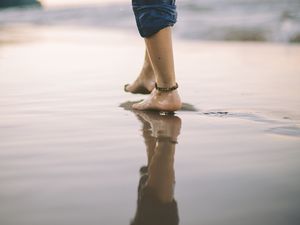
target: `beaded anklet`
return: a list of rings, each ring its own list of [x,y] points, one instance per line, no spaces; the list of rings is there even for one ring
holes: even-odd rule
[[[157,83],[155,83],[155,89],[162,92],[170,92],[177,89],[178,88],[178,84],[176,82],[176,85],[172,87],[158,87]]]

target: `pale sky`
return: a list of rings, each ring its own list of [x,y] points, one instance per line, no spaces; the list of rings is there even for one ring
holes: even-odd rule
[[[131,4],[131,1],[129,0],[39,0],[46,6],[54,6],[71,5],[82,4],[99,3],[105,3],[122,2],[127,2]]]

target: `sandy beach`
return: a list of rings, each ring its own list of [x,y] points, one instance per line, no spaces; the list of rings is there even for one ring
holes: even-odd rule
[[[203,42],[174,39],[175,62],[179,88],[185,107],[172,118],[144,113],[140,114],[125,109],[131,102],[143,99],[144,95],[132,95],[123,91],[123,85],[133,80],[141,68],[144,52],[143,41],[134,33],[109,29],[83,29],[68,27],[43,27],[21,26],[16,28],[2,28],[0,42],[0,225],[104,224],[108,225],[129,224],[134,219],[137,209],[139,169],[146,164],[149,156],[149,139],[161,139],[160,135],[177,139],[178,143],[167,157],[167,164],[175,174],[175,187],[174,198],[177,204],[179,220],[181,225],[262,225],[295,225],[299,223],[300,191],[300,99],[300,45],[246,42]]]

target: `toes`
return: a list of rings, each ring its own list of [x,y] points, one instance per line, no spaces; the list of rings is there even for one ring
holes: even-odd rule
[[[142,110],[141,104],[140,103],[136,103],[132,105],[132,108],[138,110]]]
[[[136,110],[145,110],[149,109],[149,103],[148,105],[147,100],[143,100],[141,101],[136,103],[132,105],[132,108]]]
[[[127,88],[129,85],[130,84],[125,84],[124,87],[124,91],[127,92],[128,92]]]
[[[129,92],[135,94],[150,94],[153,89],[152,86],[149,90],[144,84],[139,83],[138,84],[136,80],[134,83],[130,84],[125,84],[124,86],[124,90],[125,92]]]
[[[124,90],[125,92],[129,92],[127,89],[127,87],[131,84],[125,84],[124,86]]]

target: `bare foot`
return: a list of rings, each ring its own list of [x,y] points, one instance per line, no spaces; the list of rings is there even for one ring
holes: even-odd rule
[[[149,110],[164,111],[168,111],[172,112],[180,109],[182,105],[180,97],[177,91],[178,90],[174,90],[169,92],[161,92],[155,89],[153,89],[153,90],[149,96],[144,100],[140,102],[133,105],[132,108],[138,110]]]
[[[153,89],[154,89],[155,83],[154,76],[140,76],[131,84],[126,84],[124,88],[125,91],[127,92],[145,94],[150,94]]]

